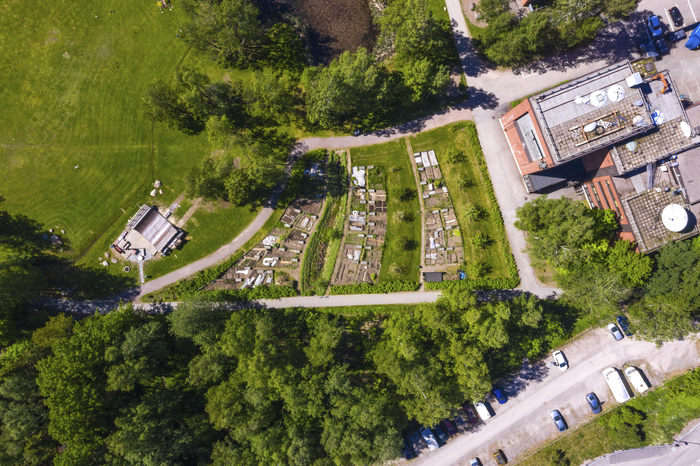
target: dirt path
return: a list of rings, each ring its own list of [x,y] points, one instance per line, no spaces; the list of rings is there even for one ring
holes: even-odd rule
[[[187,222],[198,209],[201,205],[203,201],[201,198],[197,198],[192,205],[183,216],[183,217],[178,220],[176,226],[180,228],[183,228]]]

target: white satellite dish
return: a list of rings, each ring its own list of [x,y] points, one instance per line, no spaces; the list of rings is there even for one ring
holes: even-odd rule
[[[607,92],[607,97],[613,102],[619,102],[625,98],[625,91],[623,87],[617,84],[610,87]]]
[[[685,229],[688,223],[688,215],[686,210],[681,206],[677,204],[668,204],[662,212],[662,221],[665,227],[670,231],[675,232],[679,232]]]
[[[602,90],[598,90],[590,94],[590,104],[596,107],[602,107],[607,103],[608,99],[606,92]]]

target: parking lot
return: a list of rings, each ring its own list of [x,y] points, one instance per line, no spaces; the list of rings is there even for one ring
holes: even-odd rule
[[[680,29],[689,28],[700,20],[700,0],[642,0],[639,5],[638,11],[648,10],[659,16],[663,24],[662,26],[664,33],[674,32]],[[680,27],[675,27],[667,10],[675,6],[679,8],[684,20],[684,24]]]

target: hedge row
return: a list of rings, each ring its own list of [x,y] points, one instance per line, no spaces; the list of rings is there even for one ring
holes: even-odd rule
[[[487,279],[465,280],[475,282],[474,286],[489,283],[489,285],[482,288],[473,288],[471,289],[479,289],[516,288],[520,283],[517,265],[512,253],[510,251],[510,246],[505,229],[503,218],[495,194],[493,186],[485,159],[478,136],[476,126],[473,121],[456,123],[459,125],[464,125],[467,134],[467,138],[473,149],[474,155],[485,185],[487,195],[490,201],[491,207],[490,215],[493,222],[496,226],[498,233],[498,239],[503,247],[506,262],[510,278],[506,279]],[[492,286],[491,284],[499,280],[503,280],[502,284],[510,286]]]
[[[519,276],[515,278],[485,278],[458,280],[438,282],[429,282],[425,283],[425,288],[429,290],[457,289],[468,290],[510,289],[518,286],[520,282]]]
[[[396,282],[380,283],[375,285],[367,284],[342,285],[332,286],[330,288],[330,295],[337,295],[362,294],[377,294],[407,291],[416,291],[419,287],[419,283],[402,281],[403,282]]]
[[[247,301],[258,299],[276,299],[286,297],[293,297],[298,295],[297,291],[292,287],[276,286],[260,286],[253,288],[222,290],[200,291],[194,295],[198,297],[203,297],[211,301],[224,301],[228,302]]]

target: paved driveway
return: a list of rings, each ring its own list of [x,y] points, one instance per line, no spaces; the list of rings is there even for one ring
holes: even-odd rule
[[[491,405],[497,414],[490,419],[475,426],[472,431],[453,437],[440,449],[422,454],[409,464],[425,466],[442,466],[463,464],[472,457],[478,456],[486,466],[495,464],[491,458],[491,452],[498,448],[503,450],[509,461],[514,461],[544,442],[554,440],[559,434],[547,413],[558,408],[571,428],[575,428],[594,416],[586,404],[585,395],[590,392],[596,393],[606,411],[616,403],[602,375],[602,371],[609,367],[623,368],[625,364],[633,365],[640,369],[654,387],[670,376],[677,374],[697,365],[698,351],[696,341],[671,342],[658,351],[653,344],[626,338],[617,343],[605,329],[598,329],[562,348],[570,364],[570,368],[564,372],[548,365],[550,360],[534,366],[526,364],[517,376],[501,384],[509,398],[507,404],[499,405],[493,399]]]

